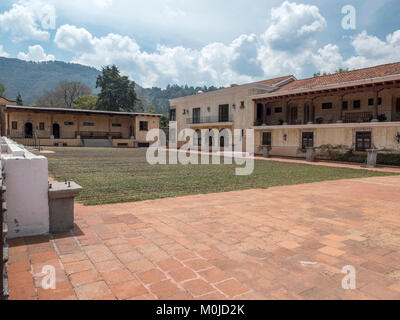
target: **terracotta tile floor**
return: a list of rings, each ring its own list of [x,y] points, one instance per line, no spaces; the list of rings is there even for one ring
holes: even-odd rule
[[[71,233],[11,240],[9,271],[11,299],[250,299],[400,299],[400,176],[376,178],[338,181],[274,188],[266,190],[253,190],[93,207],[76,206],[76,228]],[[357,290],[342,290],[342,267],[353,265],[357,272]],[[42,269],[46,264],[56,268],[57,283],[56,290],[41,289]]]

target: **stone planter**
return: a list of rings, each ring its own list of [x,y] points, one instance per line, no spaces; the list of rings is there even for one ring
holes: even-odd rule
[[[377,160],[378,150],[376,149],[371,149],[367,150],[368,154],[367,155],[367,167],[370,168],[376,168],[377,166]]]
[[[271,157],[270,153],[271,149],[271,146],[262,146],[263,153],[263,157],[265,158],[269,158]]]
[[[315,162],[316,160],[315,152],[315,148],[313,147],[307,147],[306,150],[306,161],[309,162]]]

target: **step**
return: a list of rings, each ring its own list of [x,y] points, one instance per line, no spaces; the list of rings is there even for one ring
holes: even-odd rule
[[[107,139],[83,139],[83,143],[85,147],[102,148],[110,148],[112,147],[112,143]]]

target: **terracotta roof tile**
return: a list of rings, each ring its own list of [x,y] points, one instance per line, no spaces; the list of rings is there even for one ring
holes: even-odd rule
[[[316,87],[321,86],[333,84],[338,84],[360,80],[364,80],[387,76],[400,74],[400,62],[396,63],[388,64],[368,68],[350,71],[336,74],[318,77],[299,80],[294,81],[283,86],[278,91],[283,91],[299,89],[307,89]]]

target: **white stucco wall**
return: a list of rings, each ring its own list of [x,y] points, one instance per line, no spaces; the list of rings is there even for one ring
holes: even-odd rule
[[[48,163],[46,158],[41,156],[36,156],[24,149],[21,157],[21,149],[15,145],[8,148],[8,151],[14,151],[14,153],[4,154],[1,156],[2,165],[5,171],[5,184],[7,189],[5,194],[5,198],[7,206],[7,216],[9,233],[7,238],[11,238],[49,234],[49,218],[48,195]]]

